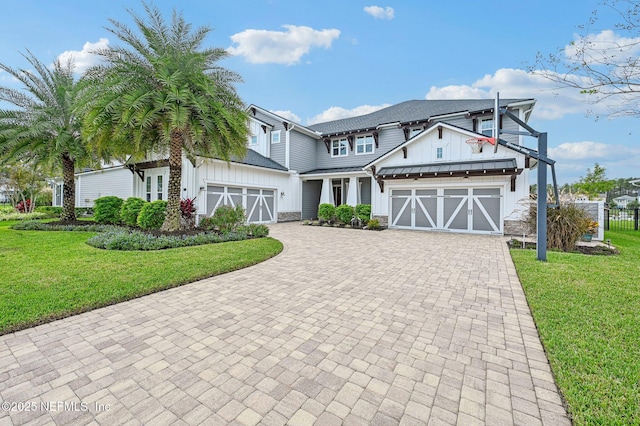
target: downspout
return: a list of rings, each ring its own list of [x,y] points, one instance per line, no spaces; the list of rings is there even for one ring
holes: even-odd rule
[[[290,123],[289,124],[289,125],[285,127],[286,131],[285,140],[285,166],[288,170],[290,167],[290,130],[293,129],[294,125]]]

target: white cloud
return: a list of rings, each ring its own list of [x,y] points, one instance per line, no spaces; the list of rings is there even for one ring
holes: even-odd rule
[[[377,19],[383,19],[390,20],[394,18],[395,10],[391,7],[382,7],[373,5],[375,6],[370,6],[364,7],[364,11],[368,14],[372,16]]]
[[[294,122],[295,123],[301,123],[301,118],[294,113],[288,110],[285,111],[281,110],[273,110],[269,111],[281,117],[285,118]]]
[[[533,98],[537,100],[536,107],[536,118],[542,120],[554,120],[559,119],[568,114],[585,114],[589,112],[596,114],[605,114],[609,111],[607,102],[601,102],[597,104],[589,104],[589,95],[581,94],[578,89],[568,88],[558,88],[556,83],[545,77],[537,71],[529,72],[519,69],[503,68],[498,70],[492,75],[488,74],[469,85],[453,85],[441,87],[432,86],[426,95],[426,99],[458,99],[481,98],[494,98],[497,91],[501,98]]]
[[[598,142],[586,141],[580,142],[571,142],[563,143],[554,148],[549,148],[549,157],[560,160],[581,160],[590,159],[595,160],[602,159],[606,159],[610,161],[618,159],[623,159],[640,154],[640,149],[635,149],[620,145],[607,144]]]
[[[85,43],[81,51],[66,51],[59,55],[58,58],[63,64],[72,59],[74,66],[74,72],[80,74],[82,73],[91,66],[100,62],[100,57],[92,53],[96,50],[108,47],[109,42],[107,38],[100,38],[98,42],[93,43],[89,42]]]
[[[383,104],[378,106],[366,105],[359,106],[349,110],[339,107],[331,107],[307,121],[309,125],[319,123],[363,115],[388,107],[391,104]]]
[[[630,60],[635,60],[640,53],[640,38],[628,38],[620,36],[612,30],[604,30],[597,34],[587,34],[586,36],[574,35],[574,41],[565,47],[564,52],[568,60],[576,63],[599,64],[609,66],[624,63]]]
[[[330,48],[333,41],[340,36],[340,31],[336,29],[315,30],[306,26],[284,25],[285,31],[276,31],[249,29],[231,36],[232,42],[238,46],[231,46],[226,50],[233,55],[243,56],[251,63],[274,63],[290,65],[298,63],[303,55],[307,55],[312,47]]]

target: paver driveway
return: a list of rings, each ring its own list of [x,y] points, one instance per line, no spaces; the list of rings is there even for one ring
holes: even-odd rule
[[[503,237],[398,231],[372,232],[281,224],[272,227],[272,235],[285,243],[283,254],[256,266],[9,335],[0,337],[0,425],[11,424],[165,424],[355,424],[478,424],[569,425],[569,423]]]

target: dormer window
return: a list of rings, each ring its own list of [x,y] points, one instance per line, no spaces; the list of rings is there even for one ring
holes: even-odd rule
[[[436,158],[438,159],[442,159],[443,157],[443,147],[437,147],[436,152]]]
[[[258,136],[253,134],[251,135],[250,136],[250,145],[252,146],[256,146],[258,143]]]
[[[342,138],[344,139],[338,139],[332,140],[332,148],[331,155],[332,157],[336,157],[347,156],[348,152],[348,142],[346,138]]]
[[[276,144],[280,142],[280,135],[281,131],[279,130],[275,131],[272,131],[271,134],[271,142],[272,144]]]
[[[366,135],[364,136],[358,136],[356,139],[356,155],[366,154],[370,154],[374,152],[374,140],[372,135]]]
[[[493,137],[493,119],[484,119],[481,121],[480,132],[482,134],[488,137]]]

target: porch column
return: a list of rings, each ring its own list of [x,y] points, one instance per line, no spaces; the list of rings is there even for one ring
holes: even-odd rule
[[[350,177],[349,182],[346,205],[347,204],[355,207],[358,203],[359,199],[358,188],[358,177]]]
[[[330,178],[323,178],[323,182],[321,192],[320,200],[320,204],[330,204],[335,205],[333,196],[333,192],[332,183]]]

